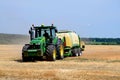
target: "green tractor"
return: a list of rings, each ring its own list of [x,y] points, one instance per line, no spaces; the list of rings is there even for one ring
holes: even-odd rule
[[[22,50],[22,59],[23,61],[34,60],[40,59],[40,60],[44,58],[45,58],[50,61],[55,61],[57,59],[63,59],[64,57],[64,51],[63,40],[62,40],[56,36],[57,30],[55,26],[53,26],[53,24],[50,26],[43,26],[45,25],[38,26],[34,26],[33,24],[30,30],[29,29],[30,37],[31,40],[29,44],[25,44]]]

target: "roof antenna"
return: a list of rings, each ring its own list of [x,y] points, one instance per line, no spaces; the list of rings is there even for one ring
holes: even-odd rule
[[[32,27],[34,27],[34,24],[32,24]]]
[[[53,27],[53,23],[51,26]]]

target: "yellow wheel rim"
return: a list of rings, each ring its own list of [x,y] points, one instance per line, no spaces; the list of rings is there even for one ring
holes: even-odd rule
[[[56,50],[54,50],[53,53],[53,57],[55,60],[56,56]]]
[[[62,44],[60,47],[60,55],[63,56],[64,52]]]

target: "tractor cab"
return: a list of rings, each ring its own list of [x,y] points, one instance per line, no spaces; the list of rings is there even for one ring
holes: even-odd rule
[[[53,26],[53,23],[51,26],[47,26],[41,25],[42,26],[37,26],[31,25],[34,27],[30,29],[30,32],[29,30],[31,40],[39,37],[45,37],[45,38],[49,43],[49,41],[52,42],[52,41],[56,36],[56,34],[57,30],[55,26]]]

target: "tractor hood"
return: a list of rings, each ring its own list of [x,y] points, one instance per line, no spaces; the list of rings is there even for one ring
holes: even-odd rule
[[[39,45],[43,42],[45,42],[45,37],[37,37],[39,38],[34,38],[30,43],[31,45],[35,44],[33,45]]]

